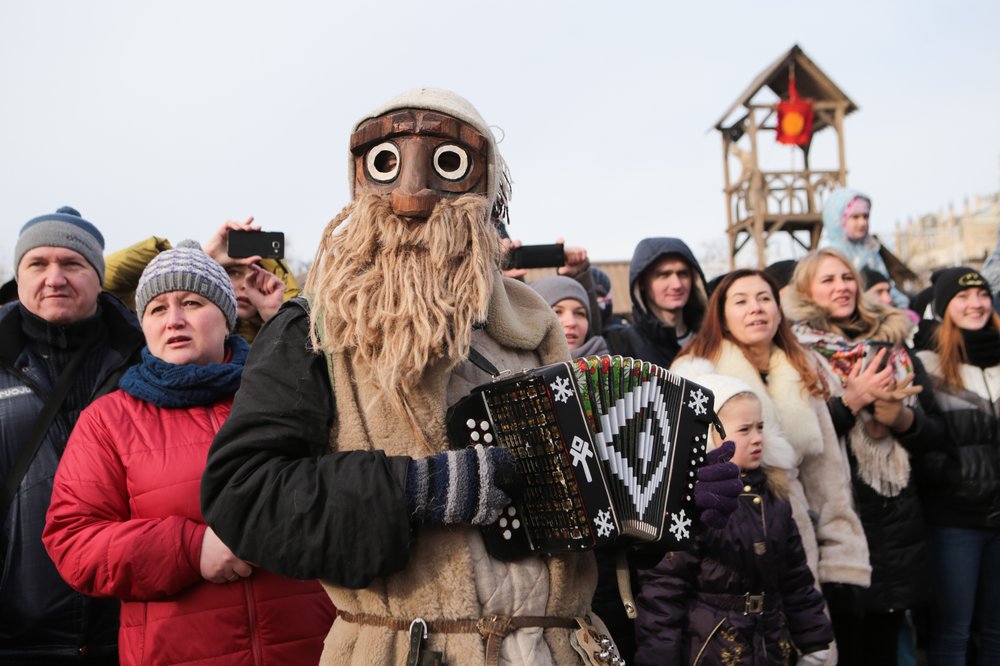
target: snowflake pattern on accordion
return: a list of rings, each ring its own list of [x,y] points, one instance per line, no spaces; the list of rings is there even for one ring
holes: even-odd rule
[[[504,512],[497,524],[484,528],[487,549],[496,557],[513,560],[533,552],[560,552],[590,548],[621,538],[644,541],[669,540],[671,549],[683,549],[691,539],[691,518],[694,514],[693,491],[697,468],[704,463],[708,429],[713,419],[711,391],[649,363],[618,356],[592,356],[503,376],[474,390],[449,410],[448,429],[455,447],[483,442],[484,432],[491,432],[496,444],[510,449],[527,486],[522,497]]]

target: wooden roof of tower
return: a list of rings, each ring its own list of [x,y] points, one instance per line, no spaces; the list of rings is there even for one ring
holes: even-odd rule
[[[737,108],[748,106],[755,95],[766,86],[780,98],[787,98],[789,65],[794,62],[796,85],[800,97],[823,101],[847,101],[845,116],[860,109],[804,52],[797,44],[762,71],[744,92],[731,106],[716,124],[715,128],[721,131],[727,128],[725,122]],[[817,117],[814,121],[813,130],[814,134],[830,124],[823,119]]]
[[[768,239],[775,234],[786,234],[806,251],[818,247],[822,231],[822,208],[827,194],[847,183],[844,131],[844,118],[859,107],[795,44],[757,76],[715,126],[722,138],[730,266],[735,267],[737,254],[751,240],[755,242],[758,268],[766,265]],[[809,101],[814,112],[810,139],[800,147],[804,165],[792,168],[775,166],[773,159],[763,160],[771,165],[762,164],[762,149],[774,153],[761,141],[765,135],[774,136],[777,131],[778,103],[789,98],[789,74],[794,76],[799,97]],[[831,168],[818,168],[810,163],[810,149],[813,137],[828,127],[835,133],[837,164]],[[765,86],[774,92],[775,100],[758,101],[754,99]]]

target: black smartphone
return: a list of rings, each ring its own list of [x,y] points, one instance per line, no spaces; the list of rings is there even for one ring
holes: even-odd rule
[[[870,341],[866,343],[862,366],[862,370],[865,370],[871,363],[880,351],[884,349],[886,351],[876,371],[881,372],[887,365],[893,347],[893,343],[878,341]]]
[[[564,244],[544,244],[542,245],[525,245],[511,248],[508,253],[507,264],[507,269],[521,268],[562,267],[565,263]]]
[[[284,232],[247,231],[243,230],[229,230],[227,238],[228,247],[227,254],[233,258],[245,258],[257,256],[266,259],[284,259]]]

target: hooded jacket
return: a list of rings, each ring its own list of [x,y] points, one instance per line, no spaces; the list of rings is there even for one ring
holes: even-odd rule
[[[144,339],[133,314],[117,299],[104,292],[98,296],[99,318],[105,337],[91,349],[70,392],[46,434],[13,499],[0,534],[3,564],[0,573],[0,663],[25,663],[30,657],[51,662],[79,659],[81,653],[96,657],[117,655],[118,601],[95,599],[76,592],[63,581],[40,541],[45,513],[49,505],[54,476],[71,431],[82,409],[95,399],[115,389],[122,373],[137,360]],[[49,340],[40,337],[26,338],[20,305],[14,301],[0,310],[0,478],[5,479],[21,445],[27,438],[55,383],[47,358],[52,358],[68,327],[48,325]]]
[[[700,265],[687,245],[678,238],[657,237],[643,239],[636,247],[630,265],[629,279],[633,310],[633,321],[631,326],[606,330],[604,335],[611,353],[641,359],[668,369],[682,346],[675,328],[666,325],[649,310],[641,290],[641,278],[644,272],[663,256],[670,254],[678,255],[687,263],[692,273],[691,293],[683,310],[683,320],[690,334],[697,331],[703,318],[707,302],[704,275]]]
[[[692,550],[670,553],[653,569],[641,571],[636,630],[639,647],[634,663],[644,665],[718,664],[765,665],[795,663],[798,652],[808,653],[825,648],[833,639],[832,627],[824,612],[824,600],[814,584],[788,502],[775,492],[766,476],[782,477],[781,470],[755,470],[743,473],[744,488],[737,507],[724,529],[707,529],[697,537]],[[747,613],[744,600],[744,595],[764,595],[763,613]],[[781,480],[773,481],[780,488]]]
[[[823,210],[823,223],[828,245],[842,252],[859,272],[866,268],[876,271],[886,276],[890,274],[881,255],[881,243],[871,234],[870,227],[868,235],[858,240],[851,240],[846,237],[843,226],[843,212],[850,202],[859,197],[871,201],[868,195],[850,188],[840,188],[833,191],[826,199]],[[894,305],[903,308],[909,306],[909,299],[898,290],[890,279],[890,288]]]

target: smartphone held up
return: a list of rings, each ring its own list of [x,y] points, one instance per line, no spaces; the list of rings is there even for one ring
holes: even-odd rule
[[[231,258],[246,258],[259,256],[263,259],[283,259],[285,243],[283,232],[251,231],[230,229],[226,240],[228,244],[227,253]]]
[[[557,244],[531,245],[524,245],[516,247],[511,247],[507,255],[505,269],[559,267],[565,265],[566,259],[563,243]]]

